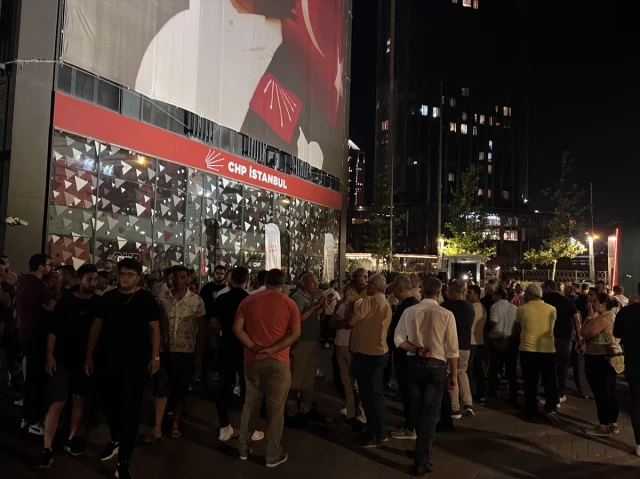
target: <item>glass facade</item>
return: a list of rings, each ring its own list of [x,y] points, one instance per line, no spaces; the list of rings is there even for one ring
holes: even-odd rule
[[[340,211],[184,166],[90,139],[57,130],[54,132],[49,197],[47,249],[56,263],[78,265],[89,262],[101,264],[107,258],[117,261],[125,256],[140,260],[147,272],[182,263],[196,270],[203,276],[212,265],[222,264],[229,268],[242,265],[252,269],[265,268],[265,224],[276,223],[281,231],[282,268],[291,280],[306,270],[322,275],[325,232],[333,234],[336,246],[334,272],[339,272],[338,250],[340,227]]]

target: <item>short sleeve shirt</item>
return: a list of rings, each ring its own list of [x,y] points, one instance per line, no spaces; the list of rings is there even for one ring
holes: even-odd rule
[[[391,323],[392,315],[391,306],[382,293],[378,293],[371,296],[367,296],[355,305],[354,314],[362,318],[355,326],[352,331],[351,340],[351,347],[353,351],[367,355],[380,356],[388,352],[387,337],[388,329]]]
[[[569,298],[558,292],[550,292],[544,294],[542,300],[556,309],[557,313],[557,317],[554,328],[554,335],[556,339],[567,341],[571,340],[574,327],[573,316],[578,312],[574,303]]]
[[[320,340],[321,324],[316,312],[314,311],[306,320],[301,322],[301,334],[300,341],[314,341],[318,342]],[[313,305],[313,300],[305,295],[298,289],[291,298],[297,306],[300,313],[303,312]]]
[[[18,334],[20,342],[26,342],[32,340],[42,343],[46,342],[46,338],[48,331],[50,312],[43,307],[52,299],[51,294],[43,281],[32,274],[28,274],[21,278],[17,291],[16,305],[17,313],[19,317],[19,329]]]
[[[265,291],[251,295],[243,300],[236,314],[236,319],[242,318],[244,322],[244,327],[247,334],[257,345],[265,347],[271,346],[283,338],[295,324],[300,324],[300,314],[295,302],[281,292],[273,290],[265,290]],[[286,363],[290,363],[290,348],[287,347],[273,355],[273,359]],[[245,348],[244,359],[247,364],[258,360],[251,351]]]
[[[520,351],[526,352],[555,353],[554,334],[554,327],[556,320],[556,309],[552,306],[540,300],[533,300],[518,308],[516,320],[521,325],[520,346]]]
[[[170,290],[166,290],[158,296],[158,303],[160,311],[160,322],[162,342],[162,351],[166,352],[189,353],[194,353],[196,349],[196,341],[198,329],[197,322],[197,318],[202,317],[206,315],[204,303],[201,297],[187,290],[185,296],[179,300],[175,298]]]

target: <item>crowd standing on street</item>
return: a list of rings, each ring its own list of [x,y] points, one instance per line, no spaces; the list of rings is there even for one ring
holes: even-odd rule
[[[321,292],[318,277],[310,271],[300,275],[290,294],[283,270],[252,272],[241,266],[229,270],[220,264],[212,268],[209,281],[199,290],[195,272],[182,265],[144,274],[140,262],[127,258],[96,265],[54,267],[49,256],[36,253],[28,263],[29,273],[19,276],[10,269],[9,257],[0,257],[0,340],[11,387],[22,382],[23,429],[42,438],[43,448],[34,465],[40,470],[54,463],[53,443],[64,419],[62,412],[67,402],[71,412],[65,430],[64,450],[73,456],[84,453],[83,426],[86,416],[95,423],[99,407],[104,412],[111,436],[99,458],[102,462],[115,458],[115,475],[120,479],[133,478],[129,463],[137,440],[145,390],[151,381],[155,400],[153,426],[142,442],[150,446],[163,439],[165,418],[170,418],[169,438],[180,439],[187,395],[195,388],[218,384],[209,392],[218,412],[220,442],[237,438],[239,460],[247,460],[256,441],[266,440],[266,467],[278,467],[289,459],[280,442],[284,427],[303,427],[310,422],[326,422],[314,393],[316,379],[324,375],[319,366],[320,349],[333,347],[334,383],[346,400],[339,420],[360,433],[356,445],[373,449],[392,439],[415,442],[413,475],[422,476],[434,470],[432,447],[438,430],[455,430],[455,423],[491,401],[500,401],[502,383],[506,381],[506,403],[522,411],[523,420],[561,422],[557,411],[568,399],[566,381],[571,367],[579,396],[596,400],[597,422],[584,433],[602,438],[619,432],[618,375],[625,373],[632,401],[631,420],[635,433],[636,453],[640,457],[640,297],[626,298],[623,287],[615,285],[609,294],[603,281],[594,285],[516,284],[506,278],[480,285],[460,278],[443,284],[436,276],[398,275],[390,285],[384,276],[357,269],[343,286],[335,279]],[[400,428],[389,430],[386,400],[393,376],[398,387],[391,397],[402,402],[404,420]],[[240,424],[232,424],[231,410],[242,406]],[[524,405],[519,404],[518,362],[521,370]],[[261,411],[266,418],[266,428],[258,429]],[[545,392],[539,400],[540,381]]]

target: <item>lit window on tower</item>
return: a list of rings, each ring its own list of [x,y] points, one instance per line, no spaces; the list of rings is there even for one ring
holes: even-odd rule
[[[482,151],[480,152],[479,153],[479,160],[484,160],[485,158],[485,153],[486,152]]]
[[[467,124],[463,124],[465,123],[461,124],[461,133],[466,135],[468,132],[468,128]]]
[[[456,99],[453,97],[451,97],[449,101],[449,103],[451,107],[455,107],[456,103]]]
[[[440,115],[440,108],[438,107],[433,107],[432,110],[432,115],[434,118],[438,118]]]
[[[449,173],[448,176],[448,181],[450,182],[454,182],[455,180],[455,174],[453,173]]]
[[[485,115],[482,115],[481,113],[480,118],[480,124],[485,124]]]
[[[492,196],[492,191],[493,190],[489,189],[487,191],[487,198],[491,198]]]
[[[478,130],[477,126],[473,126],[473,135],[476,136],[478,135]]]
[[[492,174],[492,170],[493,168],[491,164],[490,164],[487,166],[487,170],[488,174]]]
[[[422,105],[421,108],[421,115],[424,116],[428,116],[429,114],[429,107],[426,105]]]
[[[450,132],[456,132],[457,130],[457,124],[454,122],[450,122]]]
[[[511,115],[511,107],[504,106],[503,109],[503,115],[506,117],[510,117]]]
[[[480,188],[478,190],[477,196],[483,196],[483,190],[484,189]]]
[[[472,5],[472,0],[463,0],[463,6],[466,7],[471,7]]]
[[[479,10],[479,0],[473,0],[473,8],[477,10],[478,8]]]
[[[503,193],[503,198],[506,200],[510,199],[509,198],[509,192],[508,190],[504,190]]]
[[[382,131],[387,131],[389,127],[389,122],[390,121],[387,120],[383,121],[381,127]]]
[[[462,121],[467,121],[467,114],[466,112],[462,112]]]
[[[461,92],[463,97],[467,97],[470,96],[470,89],[466,87],[463,87]]]

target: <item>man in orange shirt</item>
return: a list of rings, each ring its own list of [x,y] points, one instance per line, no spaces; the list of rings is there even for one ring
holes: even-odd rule
[[[291,383],[290,358],[290,346],[298,340],[301,335],[299,310],[294,301],[282,293],[281,289],[285,279],[284,273],[276,268],[267,272],[265,291],[251,295],[240,304],[233,327],[233,331],[245,348],[244,354],[246,385],[246,397],[242,415],[239,442],[239,458],[247,461],[250,450],[250,437],[257,426],[258,416],[262,402],[261,391],[266,395],[267,418],[266,439],[266,466],[272,468],[284,463],[289,457],[282,451],[280,443],[284,424],[284,408]]]

